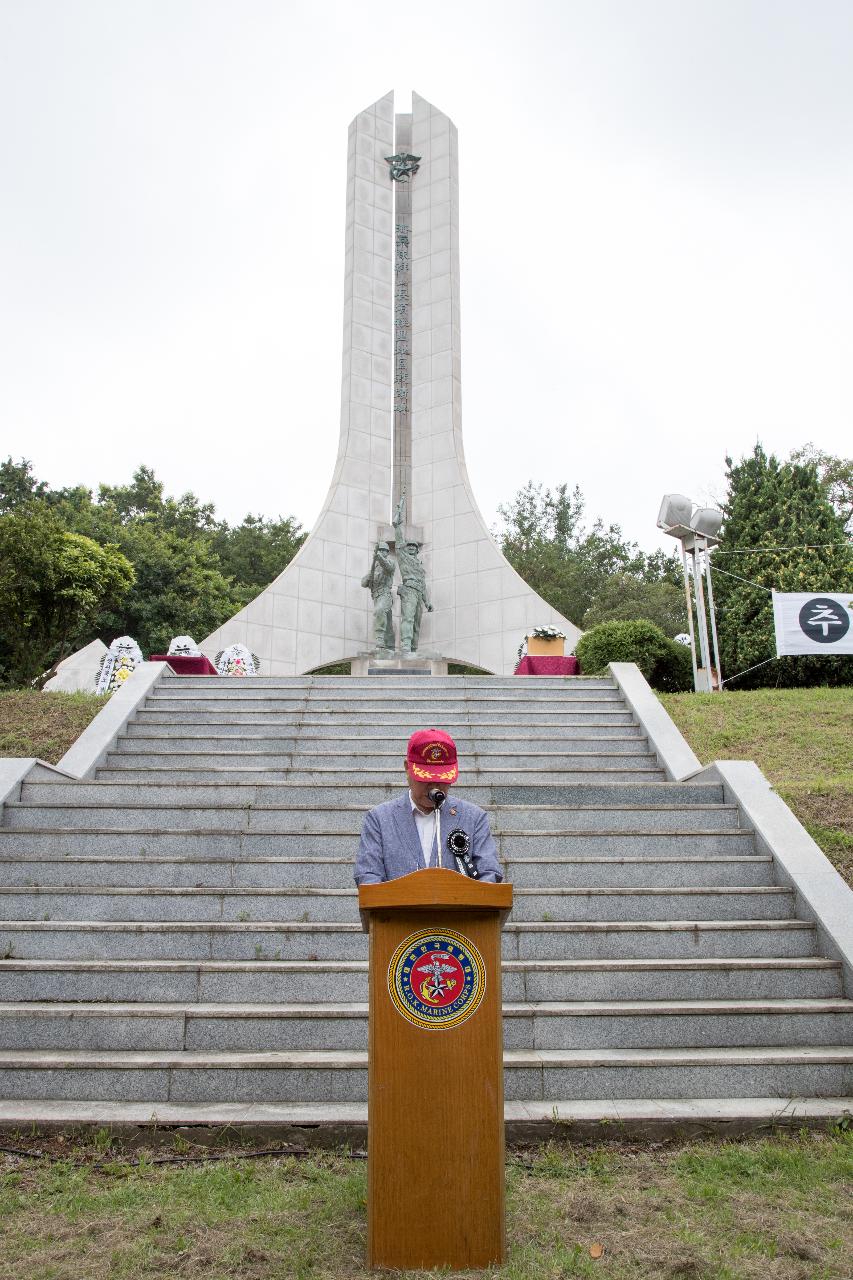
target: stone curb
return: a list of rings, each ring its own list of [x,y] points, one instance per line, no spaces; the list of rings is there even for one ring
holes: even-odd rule
[[[635,663],[610,663],[608,668],[637,722],[645,734],[659,762],[671,780],[679,780],[701,769],[701,764],[643,676]]]
[[[827,954],[841,961],[844,968],[845,989],[853,992],[853,892],[755,763],[744,761],[718,761],[694,774],[690,781],[722,781],[726,797],[739,805],[754,830],[757,851],[772,854],[782,883],[796,890],[797,916],[815,920],[819,929],[820,944]]]
[[[137,668],[123,686],[112,695],[107,703],[87,727],[58,763],[58,769],[78,779],[92,777],[98,765],[103,762],[116,739],[144,702],[157,683],[163,678],[173,676],[167,663],[146,662]]]
[[[609,669],[641,727],[645,731],[662,767],[673,781],[722,782],[726,801],[736,803],[753,829],[757,850],[772,855],[781,883],[795,890],[797,916],[817,921],[821,946],[844,966],[845,990],[853,991],[853,892],[753,761],[717,761],[703,768],[634,663],[611,663]]]
[[[219,1147],[255,1141],[282,1141],[302,1147],[333,1148],[349,1143],[363,1149],[367,1136],[367,1106],[360,1104],[307,1105],[241,1104],[202,1105],[95,1103],[37,1100],[0,1102],[0,1131],[3,1135],[64,1133],[107,1128],[122,1145],[171,1146],[177,1131],[186,1134],[194,1142]],[[505,1138],[510,1145],[536,1144],[551,1140],[635,1140],[714,1135],[722,1137],[787,1128],[826,1129],[851,1115],[850,1097],[764,1098],[567,1101],[505,1104]]]
[[[33,768],[41,762],[36,758],[1,758],[0,763],[0,808],[6,801],[19,799],[21,785]]]

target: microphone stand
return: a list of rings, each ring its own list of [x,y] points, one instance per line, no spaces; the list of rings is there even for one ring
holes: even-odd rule
[[[435,832],[437,859],[437,865],[440,869],[442,865],[441,828],[440,810],[446,799],[446,793],[436,787],[429,789],[428,794],[434,805],[435,823]]]

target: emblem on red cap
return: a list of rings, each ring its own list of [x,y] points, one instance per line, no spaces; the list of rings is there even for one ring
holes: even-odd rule
[[[423,781],[454,783],[458,776],[458,764],[456,746],[451,736],[443,731],[434,729],[416,731],[410,738],[407,751],[407,761],[414,777]]]

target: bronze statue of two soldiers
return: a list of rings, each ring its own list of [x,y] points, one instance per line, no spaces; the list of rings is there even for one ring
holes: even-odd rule
[[[417,652],[423,610],[432,611],[432,605],[428,595],[425,572],[419,556],[420,543],[405,539],[405,513],[406,499],[404,493],[396,507],[394,518],[396,562],[399,566],[402,580],[396,589],[401,601],[400,646],[402,654],[413,654]],[[392,588],[395,566],[388,543],[381,541],[376,544],[370,570],[362,580],[362,586],[371,590],[374,612],[374,641],[377,652],[392,654],[394,650],[393,607]]]

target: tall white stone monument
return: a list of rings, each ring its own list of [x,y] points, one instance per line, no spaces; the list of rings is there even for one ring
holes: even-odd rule
[[[423,614],[419,650],[502,674],[511,674],[521,638],[537,624],[561,626],[572,646],[581,632],[534,593],[500,553],[476,505],[464,461],[461,410],[461,333],[459,291],[459,207],[457,130],[448,117],[414,93],[411,114],[395,114],[392,92],[356,116],[349,129],[346,200],[346,243],[341,424],[338,455],[328,494],[316,525],[293,561],[258,597],[203,642],[200,648],[210,657],[229,644],[241,642],[259,657],[261,675],[290,675],[365,654],[374,643],[373,603],[362,583],[379,538],[393,546],[392,510],[403,491],[407,496],[407,538],[420,543],[434,612]]]

